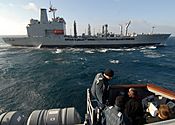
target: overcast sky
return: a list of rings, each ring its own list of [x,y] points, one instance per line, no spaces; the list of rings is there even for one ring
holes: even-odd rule
[[[91,25],[92,32],[96,33],[101,31],[102,24],[109,24],[109,31],[112,32],[119,33],[119,24],[124,25],[131,20],[131,24],[129,28],[130,33],[136,32],[137,33],[150,33],[154,25],[155,29],[155,33],[172,33],[172,35],[175,35],[175,0],[50,0],[8,0],[0,0],[0,35],[26,35],[26,27],[29,22],[31,18],[39,20],[40,8],[49,8],[49,3],[51,1],[53,6],[58,9],[56,15],[64,18],[67,24],[67,34],[70,34],[73,30],[73,22],[75,19],[77,23],[78,33],[80,34],[86,31],[87,33],[87,28],[88,24],[92,24]],[[52,14],[48,12],[49,19],[51,20]]]

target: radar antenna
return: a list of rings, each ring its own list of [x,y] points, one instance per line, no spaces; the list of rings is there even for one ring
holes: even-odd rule
[[[154,25],[152,28],[152,30],[151,34],[153,34],[155,27]]]
[[[58,10],[52,6],[51,1],[50,2],[49,12],[52,12],[53,14],[53,20],[55,20],[55,12]]]

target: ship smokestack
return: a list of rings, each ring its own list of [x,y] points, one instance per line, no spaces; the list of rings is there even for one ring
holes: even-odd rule
[[[77,31],[76,26],[76,22],[74,20],[74,37],[77,38]]]
[[[108,28],[108,24],[105,24],[105,35],[107,38]]]
[[[41,24],[45,24],[48,23],[48,19],[46,9],[41,9],[40,22]]]
[[[89,23],[88,26],[88,36],[91,36],[91,27]]]
[[[104,24],[102,27],[102,34],[104,34]]]
[[[123,26],[120,24],[119,23],[120,27],[120,34],[122,37],[123,33]]]

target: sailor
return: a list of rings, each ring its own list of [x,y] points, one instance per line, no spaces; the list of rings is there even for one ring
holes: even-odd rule
[[[106,122],[103,123],[106,125],[130,125],[129,119],[127,119],[127,118],[123,112],[124,109],[123,108],[125,101],[124,96],[117,96],[115,100],[115,102],[114,106],[110,106],[108,107],[104,110],[105,120]]]
[[[125,111],[124,111],[126,116],[127,116],[130,121],[131,125],[142,125],[144,121],[143,118],[144,112],[143,114],[143,109],[141,101],[138,95],[138,91],[134,88],[130,88],[128,92],[129,100],[126,102],[125,107]]]
[[[104,107],[104,106],[106,103],[108,98],[109,90],[109,85],[108,81],[111,80],[114,74],[114,71],[110,69],[106,69],[104,72],[100,73],[99,73],[96,75],[91,88],[91,93],[94,98],[97,99],[98,103],[100,107]]]

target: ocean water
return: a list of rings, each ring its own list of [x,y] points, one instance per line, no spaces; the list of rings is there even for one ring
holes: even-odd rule
[[[46,49],[30,48],[12,47],[3,43],[1,38],[0,47],[0,110],[7,111],[17,110],[29,113],[34,110],[39,109],[49,109],[54,108],[75,107],[83,118],[86,111],[86,89],[90,87],[96,73],[101,72],[106,68],[112,68],[115,72],[115,77],[109,82],[112,84],[130,84],[134,83],[136,84],[153,83],[175,91],[175,38],[171,37],[167,42],[167,46],[158,48],[153,46],[149,47],[114,49],[76,49],[72,48],[62,49]]]

